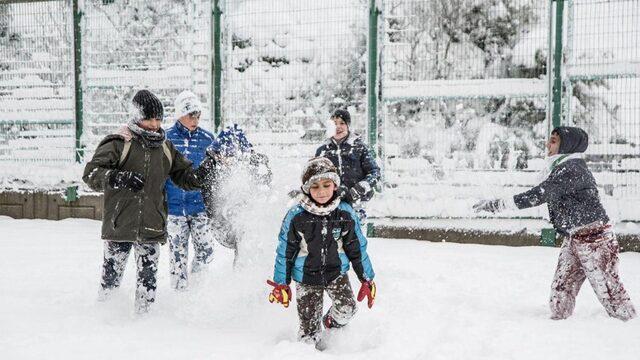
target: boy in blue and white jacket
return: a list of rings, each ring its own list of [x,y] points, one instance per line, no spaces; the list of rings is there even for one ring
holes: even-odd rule
[[[207,264],[211,262],[213,251],[213,243],[207,214],[201,191],[186,191],[177,187],[171,180],[167,180],[166,186],[168,209],[168,236],[170,248],[171,278],[171,286],[177,290],[185,290],[188,285],[188,260],[189,238],[191,238],[195,254],[192,264],[191,272],[198,272]],[[198,126],[202,108],[201,103],[196,95],[189,91],[184,91],[177,96],[175,103],[175,124],[166,132],[168,140],[172,142],[176,149],[192,162],[194,169],[198,167],[206,157],[206,150],[214,140],[214,135]]]
[[[288,307],[291,297],[290,283],[292,279],[296,282],[297,309],[300,321],[299,336],[300,340],[315,342],[316,347],[320,347],[321,321],[326,329],[342,327],[347,324],[356,312],[356,304],[347,273],[351,264],[362,285],[358,295],[358,302],[368,297],[368,306],[372,307],[376,291],[373,268],[366,250],[367,240],[361,230],[358,217],[351,205],[341,200],[336,191],[340,184],[340,178],[335,167],[329,159],[318,157],[310,160],[302,174],[302,194],[298,197],[299,203],[289,210],[282,224],[276,255],[273,281],[267,282],[274,287],[268,299],[272,302],[276,301]],[[328,312],[322,317],[323,303],[323,295],[326,290],[333,303]]]

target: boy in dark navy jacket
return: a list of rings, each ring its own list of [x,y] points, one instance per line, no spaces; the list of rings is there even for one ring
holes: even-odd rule
[[[367,241],[360,228],[358,216],[349,204],[341,200],[336,191],[340,184],[340,178],[334,165],[327,158],[315,158],[310,160],[302,174],[302,194],[298,197],[299,203],[290,209],[283,222],[279,237],[279,243],[277,248],[273,281],[267,282],[274,287],[268,299],[272,302],[276,301],[288,307],[291,297],[290,283],[292,279],[296,282],[297,311],[300,321],[299,338],[304,341],[314,342],[318,348],[322,349],[321,336],[321,321],[326,329],[337,328],[346,325],[356,312],[356,304],[347,273],[351,263],[356,274],[362,285],[358,295],[358,302],[368,297],[368,306],[372,307],[376,291],[373,268],[366,250]],[[322,317],[323,295],[326,290],[333,303],[328,312]]]
[[[588,279],[598,298],[610,316],[626,321],[635,317],[635,310],[618,276],[618,243],[609,223],[609,218],[600,201],[595,180],[582,157],[588,146],[588,136],[584,130],[576,127],[558,127],[554,129],[547,145],[549,157],[541,175],[542,182],[530,190],[506,199],[499,199],[480,202],[473,206],[476,211],[498,212],[506,208],[523,209],[547,203],[551,222],[555,228],[564,238],[551,290],[550,305],[553,319],[565,319],[572,314],[575,304],[575,299],[584,280]]]
[[[381,172],[369,148],[359,135],[350,130],[351,120],[349,111],[342,109],[338,109],[331,115],[331,120],[335,126],[335,133],[317,148],[315,156],[320,156],[328,158],[336,168],[341,180],[341,184],[338,189],[338,194],[356,210],[362,222],[367,218],[363,203],[370,200],[374,194],[374,190],[381,178]]]
[[[195,273],[199,271],[212,260],[213,250],[213,243],[207,214],[201,190],[187,191],[179,188],[169,179],[166,183],[167,200],[169,213],[168,220],[168,229],[169,237],[171,286],[177,290],[185,290],[188,285],[188,263],[189,239],[191,239],[194,252],[191,272]],[[206,151],[216,137],[212,134],[198,126],[202,110],[202,106],[197,96],[189,91],[182,91],[175,100],[175,123],[167,132],[167,138],[184,157],[191,161],[194,168],[198,167],[206,157]]]

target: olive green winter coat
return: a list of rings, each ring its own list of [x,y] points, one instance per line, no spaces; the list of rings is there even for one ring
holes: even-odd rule
[[[144,145],[137,135],[129,136],[131,143],[129,150],[123,162],[119,164],[126,138],[115,133],[104,138],[97,148],[93,157],[87,164],[82,178],[93,190],[104,192],[103,204],[102,239],[116,241],[165,242],[167,237],[167,206],[165,190],[165,182],[169,176],[175,184],[186,190],[194,190],[199,188],[199,182],[191,166],[191,162],[175,149],[171,142],[166,141],[166,146],[151,148]],[[135,193],[127,189],[113,189],[108,184],[109,172],[117,170],[138,172],[144,176],[145,182],[142,190]]]

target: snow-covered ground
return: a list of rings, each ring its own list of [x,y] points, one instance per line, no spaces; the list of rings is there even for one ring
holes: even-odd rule
[[[372,310],[359,303],[359,312],[348,327],[330,337],[330,348],[323,353],[296,342],[297,319],[294,306],[286,309],[267,302],[268,287],[264,281],[271,276],[276,234],[263,232],[261,240],[266,250],[257,257],[249,257],[240,269],[232,270],[232,253],[218,246],[210,271],[194,281],[189,291],[178,294],[169,288],[167,246],[162,247],[157,302],[149,315],[140,317],[133,314],[134,264],[130,259],[121,290],[107,303],[96,302],[102,244],[99,238],[99,222],[88,220],[16,220],[0,216],[0,359],[11,359],[381,359],[637,359],[640,352],[640,319],[625,323],[608,318],[587,284],[579,296],[574,317],[564,321],[548,320],[547,298],[558,251],[552,248],[519,248],[422,242],[406,240],[371,239],[369,251],[377,274],[378,299]],[[640,305],[640,278],[634,275],[640,267],[640,253],[623,253],[621,257],[621,276],[636,305]]]

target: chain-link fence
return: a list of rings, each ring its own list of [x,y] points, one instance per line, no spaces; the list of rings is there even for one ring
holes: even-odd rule
[[[399,216],[468,217],[472,199],[497,196],[524,189],[534,183],[532,159],[541,158],[547,131],[546,117],[549,92],[547,83],[549,24],[549,2],[529,0],[504,1],[436,0],[389,0],[384,3],[384,41],[382,47],[382,95],[385,102],[385,129],[386,179],[391,188],[387,195],[392,198],[404,198],[400,205],[392,200],[384,211]]]
[[[640,0],[603,1],[593,0],[568,1],[567,7],[566,42],[566,71],[563,78],[565,90],[564,122],[585,128],[590,136],[590,146],[587,152],[587,159],[595,173],[598,183],[603,186],[606,199],[611,207],[615,206],[622,219],[639,219],[640,213],[637,206],[628,206],[629,202],[637,202],[640,198],[640,51]]]
[[[136,90],[147,87],[160,96],[166,108],[166,126],[172,125],[173,98],[185,88],[196,92],[207,107],[201,124],[213,130],[214,118],[209,110],[221,105],[214,117],[223,125],[237,123],[248,131],[251,140],[274,160],[276,171],[297,178],[297,170],[286,168],[311,156],[324,139],[327,117],[335,108],[348,108],[353,115],[352,129],[375,141],[387,185],[372,210],[376,215],[411,217],[468,217],[470,204],[477,198],[512,194],[537,183],[536,172],[543,166],[544,142],[553,123],[580,125],[588,130],[592,141],[587,157],[609,206],[617,207],[620,219],[640,219],[619,203],[640,197],[638,170],[640,134],[639,74],[640,0],[577,0],[553,1],[523,0],[277,0],[198,0],[193,2],[125,0],[18,1],[0,3],[0,159],[8,163],[55,160],[73,163],[76,139],[88,158],[98,140],[128,120],[128,102]],[[505,216],[540,216],[542,209]],[[379,75],[372,73],[378,64]]]
[[[223,10],[223,75],[222,114],[225,124],[237,123],[254,134],[251,140],[257,143],[262,151],[277,157],[306,159],[314,155],[315,148],[324,140],[325,123],[335,108],[348,108],[352,114],[354,128],[361,132],[366,130],[366,116],[367,2],[359,0],[329,0],[325,1],[303,0],[269,1],[245,1],[226,1]]]
[[[207,108],[202,117],[203,127],[211,127],[209,107],[211,80],[211,6],[209,1],[196,1],[180,2],[165,0],[151,2],[140,0],[114,1],[93,0],[85,2],[82,26],[84,129],[83,143],[90,152],[103,136],[113,132],[115,128],[128,121],[129,103],[136,91],[145,87],[159,96],[165,106],[165,126],[173,124],[173,103],[176,95],[183,90],[191,90],[198,95]]]
[[[75,144],[74,129],[74,83],[71,9],[64,1],[50,2],[18,3],[0,3],[0,162],[5,163],[10,160],[16,160],[22,163],[43,163],[73,161]]]

